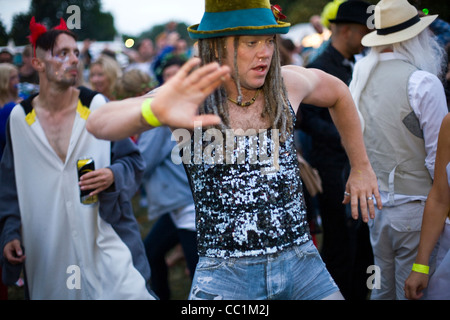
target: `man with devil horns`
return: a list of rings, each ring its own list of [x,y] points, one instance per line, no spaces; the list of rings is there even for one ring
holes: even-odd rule
[[[143,160],[136,146],[128,139],[112,143],[94,138],[84,127],[91,111],[106,103],[104,96],[86,89],[74,87],[78,77],[79,52],[74,34],[68,30],[64,21],[56,28],[48,30],[33,18],[30,24],[30,41],[34,49],[33,67],[38,71],[40,79],[40,93],[29,98],[13,110],[7,128],[7,143],[0,167],[0,222],[3,280],[7,284],[14,284],[24,267],[27,297],[34,300],[99,299],[155,299],[149,288],[150,271],[130,200],[138,188],[143,168]],[[86,156],[93,159],[97,169],[78,179],[77,160]],[[89,196],[98,196],[98,202],[90,205],[81,204],[80,191],[92,190]]]

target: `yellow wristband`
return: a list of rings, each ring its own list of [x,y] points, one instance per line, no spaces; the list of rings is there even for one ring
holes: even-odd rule
[[[429,274],[429,266],[418,264],[416,264],[414,263],[412,268],[412,272],[413,271],[424,274]]]
[[[156,117],[152,111],[151,107],[151,103],[153,99],[154,98],[149,98],[144,101],[142,105],[142,115],[146,122],[153,127],[158,127],[162,125],[158,119]]]

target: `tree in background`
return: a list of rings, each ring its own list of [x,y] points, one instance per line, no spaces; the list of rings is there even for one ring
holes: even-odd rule
[[[6,46],[8,44],[9,36],[4,25],[2,21],[0,21],[0,46]]]
[[[81,29],[75,31],[81,41],[85,39],[94,39],[100,41],[112,41],[117,33],[114,24],[114,17],[109,13],[102,12],[101,8],[102,0],[67,0],[63,1],[43,0],[32,0],[29,11],[26,13],[19,14],[14,17],[11,31],[9,37],[13,39],[16,45],[24,45],[28,43],[27,37],[29,33],[28,26],[31,17],[35,16],[36,20],[51,27],[59,24],[59,20],[62,16],[65,20],[70,17],[70,13],[67,13],[67,8],[71,5],[76,5],[80,7],[81,11]],[[314,15],[320,15],[324,7],[330,0],[271,0],[272,4],[277,4],[282,7],[283,13],[287,15],[287,20],[293,25],[301,23],[309,22],[310,17]],[[420,10],[425,8],[429,10],[429,14],[438,14],[441,19],[450,22],[450,1],[422,0],[408,0]],[[142,33],[138,38],[150,37],[154,39],[156,35],[164,29],[165,24],[156,26],[149,30]],[[182,37],[189,41],[189,38],[185,29],[186,24],[179,22],[179,32]],[[2,34],[2,24],[0,20],[0,47],[8,37],[5,30]],[[376,4],[380,0],[364,0],[372,4]]]
[[[50,28],[59,24],[60,18],[68,19],[72,14],[72,12],[67,13],[67,8],[72,5],[77,5],[80,9],[81,29],[72,29],[78,36],[80,41],[87,39],[94,39],[100,41],[112,41],[117,33],[114,24],[114,17],[109,13],[102,12],[101,7],[101,0],[68,0],[64,1],[42,0],[32,0],[30,6],[28,13],[24,13],[14,16],[10,36],[18,46],[28,44],[28,39],[29,31],[28,26],[32,16],[34,16],[38,22],[43,24]]]
[[[288,17],[287,21],[293,24],[308,22],[311,16],[316,15],[320,15],[324,7],[330,0],[271,0],[271,4],[277,4],[281,6],[283,12]],[[450,1],[446,0],[445,1],[427,0],[407,0],[419,10],[423,10],[425,8],[429,10],[429,14],[439,14],[440,18],[450,23]],[[372,4],[377,4],[380,0],[363,0]]]
[[[165,24],[156,25],[149,30],[145,31],[140,34],[139,39],[149,38],[155,40],[157,37],[159,35],[166,30],[167,24],[168,23],[163,23]],[[194,41],[190,39],[189,35],[187,31],[188,26],[186,23],[182,22],[176,22],[176,27],[175,31],[180,35],[180,37],[186,40],[192,44],[194,43]]]

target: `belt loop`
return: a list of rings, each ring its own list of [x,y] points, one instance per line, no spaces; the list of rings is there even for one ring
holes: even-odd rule
[[[394,199],[395,191],[394,184],[395,176],[395,172],[398,165],[394,167],[394,169],[390,172],[389,177],[389,182],[388,180],[389,186],[389,205],[393,206],[395,203]]]

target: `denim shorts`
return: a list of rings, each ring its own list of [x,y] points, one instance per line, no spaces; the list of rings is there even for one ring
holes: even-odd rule
[[[305,244],[288,248],[276,254],[253,257],[233,258],[226,259],[218,258],[200,257],[194,277],[189,299],[194,300],[320,300],[340,291],[327,270],[314,243],[310,241]]]

